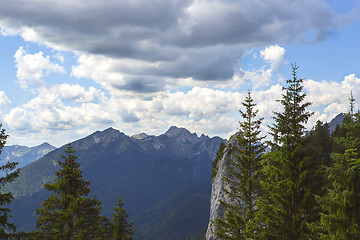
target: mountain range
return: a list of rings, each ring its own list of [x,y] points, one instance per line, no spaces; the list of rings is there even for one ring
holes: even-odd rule
[[[121,196],[124,200],[126,210],[130,212],[130,220],[134,222],[136,228],[135,239],[151,240],[184,239],[190,236],[196,236],[208,226],[210,212],[211,180],[212,163],[220,146],[225,140],[218,137],[211,138],[204,135],[199,136],[185,129],[172,126],[167,132],[159,136],[151,136],[144,133],[128,136],[121,132],[112,128],[96,132],[72,143],[81,164],[84,179],[90,181],[92,189],[91,194],[101,200],[103,204],[103,215],[110,217],[117,197]],[[33,230],[35,225],[34,210],[51,194],[43,189],[43,185],[55,179],[55,172],[58,168],[58,162],[63,154],[66,146],[56,149],[46,143],[33,148],[14,146],[5,147],[0,158],[13,161],[19,161],[22,167],[19,178],[13,183],[5,186],[5,190],[13,192],[15,197],[10,206],[12,210],[13,220],[20,230],[26,231]],[[345,115],[340,113],[328,124],[331,132],[341,123]]]
[[[103,215],[110,217],[117,197],[121,196],[125,202],[125,207],[138,230],[135,239],[185,239],[188,234],[196,235],[206,226],[208,221],[209,201],[211,185],[210,178],[212,163],[220,144],[226,140],[218,137],[198,136],[183,128],[171,127],[167,132],[159,136],[151,136],[142,134],[131,137],[117,130],[110,128],[103,131],[98,131],[82,139],[76,141],[71,144],[75,150],[85,180],[90,181],[92,189],[91,193],[103,202]],[[10,206],[12,210],[13,220],[20,230],[28,231],[34,229],[35,223],[34,213],[36,208],[40,208],[40,204],[50,193],[44,190],[43,185],[54,180],[55,172],[58,168],[58,161],[64,153],[65,145],[47,154],[38,160],[22,168],[20,175],[16,181],[6,186],[5,190],[13,192],[15,197]],[[187,219],[188,226],[177,225],[180,212],[186,218],[191,215],[194,219]],[[166,229],[170,232],[163,238],[159,238],[158,234],[161,229]],[[189,231],[184,231],[184,228],[194,227]]]
[[[21,168],[39,159],[45,155],[46,154],[56,149],[57,148],[53,146],[46,142],[42,144],[34,147],[20,146],[21,145],[4,146],[4,147],[0,155],[0,159],[7,162],[9,161],[13,162],[17,162],[19,163],[17,167]]]

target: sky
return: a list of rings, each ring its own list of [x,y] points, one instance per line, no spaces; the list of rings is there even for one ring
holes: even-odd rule
[[[228,138],[237,131],[241,117],[238,111],[248,91],[250,90],[260,117],[264,117],[262,132],[265,136],[272,122],[273,112],[282,112],[282,107],[276,100],[280,99],[287,79],[291,78],[291,65],[296,64],[299,68],[297,73],[299,78],[303,78],[304,90],[307,94],[306,101],[313,102],[309,109],[313,114],[307,125],[310,130],[317,120],[328,122],[339,113],[349,111],[348,101],[351,91],[356,100],[360,100],[360,0],[273,0],[90,0],[20,0],[14,1],[0,0],[0,121],[9,136],[7,143],[32,146],[47,142],[58,147],[97,131],[112,127],[128,135],[144,132],[151,135],[160,135],[173,125],[201,134]]]

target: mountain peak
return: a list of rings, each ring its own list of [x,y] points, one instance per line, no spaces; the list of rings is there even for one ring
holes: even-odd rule
[[[346,115],[347,114],[341,113],[339,114],[328,123],[329,129],[331,134],[334,131],[337,125],[341,125]]]
[[[188,134],[192,135],[187,129],[183,128],[179,128],[175,126],[171,126],[166,132],[165,135],[169,137],[172,137],[177,136],[181,134],[185,134],[189,135]]]
[[[36,147],[49,148],[56,148],[47,142],[45,142],[41,144]]]
[[[187,142],[194,143],[201,141],[198,137],[196,133],[192,133],[186,129],[184,128],[180,128],[175,126],[171,126],[167,132],[164,135],[171,138],[176,138],[176,141],[179,142],[183,143]]]
[[[131,136],[132,138],[140,140],[145,138],[149,136],[148,134],[144,133],[138,133],[140,134],[136,134]]]
[[[113,141],[119,137],[121,136],[125,136],[125,134],[111,127],[101,131],[97,131],[90,135],[90,136],[83,138],[89,140],[82,143],[86,145],[90,144],[90,142],[95,142],[96,144],[100,143],[104,143]]]

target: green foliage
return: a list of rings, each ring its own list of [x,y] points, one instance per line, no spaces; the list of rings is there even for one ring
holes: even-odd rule
[[[9,231],[14,231],[17,229],[13,223],[9,223],[9,216],[10,210],[7,206],[14,198],[12,192],[3,192],[4,185],[9,183],[13,181],[17,178],[19,174],[19,170],[15,170],[18,163],[14,162],[8,162],[4,163],[1,163],[0,170],[5,172],[5,176],[0,177],[0,190],[0,239],[6,239],[9,235]],[[4,129],[2,129],[2,124],[0,124],[0,155],[2,150],[6,143],[7,136]]]
[[[63,157],[64,161],[59,161],[60,170],[56,172],[56,177],[53,183],[45,184],[44,188],[55,193],[42,202],[42,208],[37,210],[37,217],[36,226],[39,230],[38,234],[42,237],[48,239],[104,239],[104,235],[109,234],[109,232],[104,232],[103,229],[108,229],[108,220],[104,217],[100,216],[101,206],[101,201],[97,200],[96,197],[92,198],[87,197],[90,191],[89,182],[84,180],[82,176],[82,172],[79,168],[80,164],[76,161],[77,156],[69,143],[65,152],[67,155]]]
[[[247,96],[242,104],[245,108],[245,111],[240,111],[241,116],[245,119],[240,124],[240,133],[237,138],[240,147],[234,147],[233,152],[235,158],[229,160],[230,164],[227,169],[228,175],[223,176],[224,181],[228,183],[229,188],[222,188],[232,201],[230,202],[222,202],[225,208],[225,214],[223,219],[216,219],[214,223],[216,224],[216,236],[222,239],[247,239],[256,237],[257,227],[254,219],[257,209],[255,205],[261,190],[259,174],[261,166],[260,162],[265,148],[261,143],[262,137],[259,136],[262,119],[255,119],[259,110],[254,110],[255,105],[249,91]]]
[[[199,235],[193,238],[191,238],[187,237],[186,240],[206,240],[206,229],[204,229]]]
[[[297,72],[298,67],[292,65],[292,74],[293,78],[286,81],[288,85],[287,87],[283,87],[283,90],[287,92],[281,96],[284,98],[276,101],[280,102],[283,107],[283,112],[274,112],[275,116],[273,118],[275,122],[273,126],[269,126],[271,132],[270,134],[273,138],[273,142],[269,144],[274,148],[278,149],[281,144],[283,150],[290,152],[294,146],[300,142],[305,133],[305,125],[312,114],[306,110],[312,104],[309,102],[303,102],[307,94],[303,92],[303,85],[302,87],[303,79],[301,78],[297,78]]]
[[[312,182],[312,189],[316,190],[316,196],[324,196],[329,186],[329,181],[327,177],[326,167],[331,166],[332,162],[330,155],[332,151],[334,145],[333,141],[330,137],[329,127],[327,123],[323,124],[321,121],[317,121],[315,127],[304,139],[304,147],[306,152],[310,153],[308,162],[309,166],[307,171],[308,171],[309,182]],[[319,211],[318,206],[314,205],[318,209],[315,211]]]
[[[317,121],[315,127],[315,129],[309,133],[309,134],[306,138],[305,145],[306,143],[309,148],[311,148],[312,153],[311,155],[312,161],[318,161],[325,165],[326,166],[330,164],[331,163],[330,154],[332,152],[334,144],[331,138],[330,139],[330,134],[329,127],[327,123],[323,124],[321,121]]]
[[[124,203],[122,199],[119,197],[117,201],[115,208],[114,206],[113,220],[112,218],[113,224],[113,239],[116,240],[131,240],[135,230],[131,222],[129,224],[127,219],[129,215],[123,207]]]
[[[336,142],[344,149],[344,152],[331,154],[333,165],[327,168],[328,176],[331,182],[331,186],[326,197],[317,197],[323,210],[320,221],[319,234],[322,239],[337,239],[341,240],[360,239],[360,159],[357,151],[360,146],[360,138],[358,134],[360,127],[360,113],[354,114],[353,109],[354,99],[351,95],[350,102],[350,112],[347,117],[348,121],[342,124],[346,131],[346,137],[340,137],[336,138]]]
[[[314,165],[310,160],[310,152],[305,146],[304,138],[305,132],[305,125],[312,114],[306,110],[312,104],[304,101],[306,94],[303,92],[302,79],[297,78],[296,72],[299,67],[293,66],[293,78],[286,81],[288,86],[283,88],[285,93],[280,101],[283,107],[283,112],[275,112],[274,123],[270,128],[273,140],[270,144],[272,148],[270,153],[266,154],[262,162],[263,166],[262,172],[263,176],[261,183],[264,193],[258,202],[259,213],[257,216],[258,220],[262,225],[262,239],[307,239],[312,238],[309,225],[314,222],[319,218],[319,208],[313,196],[321,190],[312,182],[316,178],[317,172],[320,168],[320,164]]]

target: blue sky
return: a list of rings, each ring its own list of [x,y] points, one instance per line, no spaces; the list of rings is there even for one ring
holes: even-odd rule
[[[30,0],[0,1],[0,120],[9,135],[8,143],[32,146],[46,142],[59,146],[88,135],[95,131],[113,127],[129,135],[141,132],[157,135],[163,133],[172,125],[186,128],[192,132],[227,138],[237,130],[240,117],[238,113],[247,90],[251,90],[261,116],[265,118],[263,133],[267,132],[267,124],[271,124],[272,111],[281,111],[281,107],[275,100],[281,97],[281,88],[291,76],[291,62],[299,65],[298,76],[304,78],[304,87],[308,95],[307,100],[313,102],[311,109],[314,113],[307,126],[311,128],[317,120],[329,121],[340,112],[348,112],[348,98],[352,90],[355,98],[360,101],[360,46],[360,0],[337,1],[331,0],[258,1],[242,0],[156,0],[152,1],[138,0],[74,1]]]

